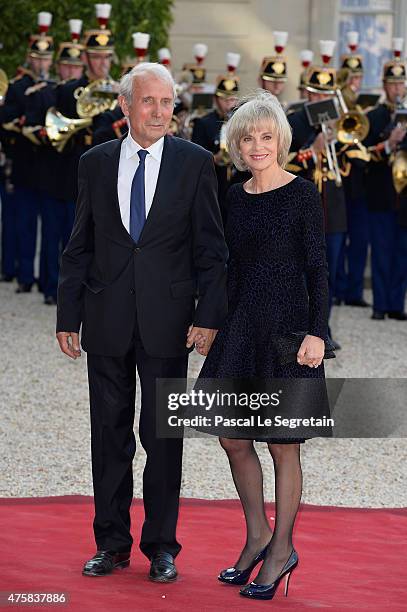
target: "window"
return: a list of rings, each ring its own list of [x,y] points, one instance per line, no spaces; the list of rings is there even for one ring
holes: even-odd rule
[[[359,31],[359,52],[363,55],[364,65],[364,72],[363,89],[368,90],[381,87],[382,64],[391,57],[394,16],[393,0],[341,0],[340,7],[340,14],[338,39],[340,43],[338,51],[338,56],[348,51],[346,40],[346,32],[354,30]]]

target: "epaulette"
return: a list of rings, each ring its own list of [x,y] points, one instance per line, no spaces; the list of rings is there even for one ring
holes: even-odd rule
[[[37,83],[29,87],[25,90],[24,95],[27,96],[40,90],[48,85],[48,83],[44,81]]]
[[[77,78],[73,77],[70,78],[61,80],[60,80],[55,83],[57,86],[64,85],[73,81],[79,80]]]
[[[24,75],[20,74],[18,76],[17,74],[14,78],[10,79],[9,83],[10,85],[15,83],[19,81]]]

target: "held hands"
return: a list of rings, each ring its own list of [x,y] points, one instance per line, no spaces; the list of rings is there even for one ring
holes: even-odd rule
[[[216,336],[218,330],[206,328],[199,327],[195,327],[191,325],[188,330],[186,347],[189,348],[195,344],[195,347],[198,353],[205,356],[207,355]]]
[[[324,356],[325,348],[325,344],[323,339],[315,336],[310,335],[306,335],[303,341],[297,354],[297,363],[300,365],[306,365],[309,367],[318,367],[322,362]]]
[[[74,332],[58,332],[56,335],[61,351],[70,357],[74,360],[81,356],[81,353],[79,341],[79,334]]]

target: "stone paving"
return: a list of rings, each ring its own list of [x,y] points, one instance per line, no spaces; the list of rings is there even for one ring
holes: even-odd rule
[[[40,294],[15,295],[15,285],[0,283],[1,374],[0,467],[0,497],[54,496],[68,494],[92,495],[90,460],[90,439],[85,355],[74,363],[59,352],[54,334],[55,308],[43,305]],[[302,462],[304,477],[303,501],[311,504],[369,507],[407,507],[407,440],[403,438],[349,439],[311,440],[302,445]],[[406,378],[407,350],[407,322],[389,321],[371,322],[369,310],[341,306],[334,308],[332,323],[334,334],[343,347],[336,360],[327,363],[326,374],[333,377]],[[237,497],[226,457],[216,440],[212,439],[185,439],[182,496],[215,499]],[[267,500],[273,500],[273,472],[271,460],[266,444],[257,444],[265,475],[265,495]],[[141,496],[142,472],[145,456],[139,443],[134,465],[136,498]],[[203,359],[195,353],[190,360],[190,377],[197,374]]]

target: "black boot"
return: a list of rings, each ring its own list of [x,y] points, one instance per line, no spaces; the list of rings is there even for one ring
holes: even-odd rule
[[[405,312],[399,311],[388,311],[387,314],[389,319],[393,319],[401,321],[403,321],[407,320],[407,315]]]

